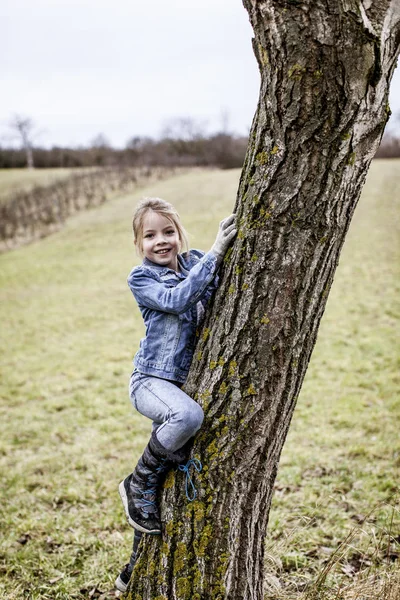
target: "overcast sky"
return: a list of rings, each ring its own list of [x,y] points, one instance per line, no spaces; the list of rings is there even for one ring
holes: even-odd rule
[[[222,124],[224,115],[229,115],[228,128],[239,134],[247,134],[255,111],[258,96],[259,80],[258,68],[251,47],[252,30],[241,0],[30,0],[2,0],[0,7],[0,136],[4,141],[8,120],[16,113],[32,117],[42,132],[38,140],[42,145],[81,145],[89,142],[101,132],[116,146],[124,146],[128,139],[136,135],[159,136],[168,121],[176,117],[191,117],[203,123],[207,131],[216,131]],[[400,113],[400,69],[396,70],[392,83],[390,102],[392,113]]]

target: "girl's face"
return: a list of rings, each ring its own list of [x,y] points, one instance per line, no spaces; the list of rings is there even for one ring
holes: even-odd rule
[[[181,243],[178,232],[174,224],[167,218],[154,211],[150,210],[144,215],[143,226],[143,234],[142,249],[144,256],[153,262],[176,271],[178,270],[178,265],[177,256],[180,249]]]

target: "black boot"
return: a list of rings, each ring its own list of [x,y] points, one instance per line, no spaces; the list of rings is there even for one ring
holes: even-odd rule
[[[161,533],[161,526],[157,498],[157,493],[161,486],[168,471],[174,466],[186,459],[187,448],[172,452],[163,447],[154,431],[149,442],[133,473],[120,483],[119,490],[129,524],[134,528],[142,532],[157,535]]]
[[[131,555],[129,563],[127,563],[115,581],[115,586],[118,590],[122,592],[126,592],[132,573],[136,560],[137,552],[139,544],[143,534],[139,531],[135,530],[133,542],[133,546]]]

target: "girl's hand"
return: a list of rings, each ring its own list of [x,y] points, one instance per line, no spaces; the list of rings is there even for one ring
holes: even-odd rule
[[[228,217],[224,219],[220,222],[219,229],[216,239],[210,251],[214,254],[219,262],[222,260],[231,242],[235,236],[237,232],[234,221],[236,217],[236,214],[233,214]]]

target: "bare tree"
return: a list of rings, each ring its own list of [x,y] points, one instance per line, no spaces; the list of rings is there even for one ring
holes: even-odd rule
[[[398,0],[319,0],[244,0],[254,31],[253,47],[261,73],[260,97],[252,128],[235,208],[240,230],[232,251],[226,258],[221,285],[200,336],[185,391],[197,398],[206,412],[206,420],[197,438],[193,454],[203,462],[203,471],[193,476],[200,495],[193,503],[186,502],[182,472],[168,477],[162,505],[163,533],[161,540],[145,537],[132,578],[129,598],[151,600],[261,600],[263,596],[264,543],[277,466],[316,337],[342,246],[371,161],[377,149],[389,114],[388,91],[400,44],[400,5]]]
[[[220,112],[219,119],[220,123],[219,132],[224,135],[229,135],[229,131],[230,117],[229,110],[225,107],[223,108],[222,108]]]
[[[101,149],[107,149],[111,148],[111,145],[108,139],[104,134],[100,133],[94,137],[90,143],[90,147],[92,148]]]
[[[205,124],[191,117],[180,117],[171,119],[164,125],[161,136],[162,138],[175,139],[186,141],[191,141],[201,139],[205,137]]]
[[[37,134],[37,131],[35,134],[35,126],[34,121],[30,118],[15,114],[9,122],[9,127],[17,134],[18,138],[21,142],[26,154],[26,166],[31,169],[35,168],[34,165],[33,150],[32,152],[34,138]]]

